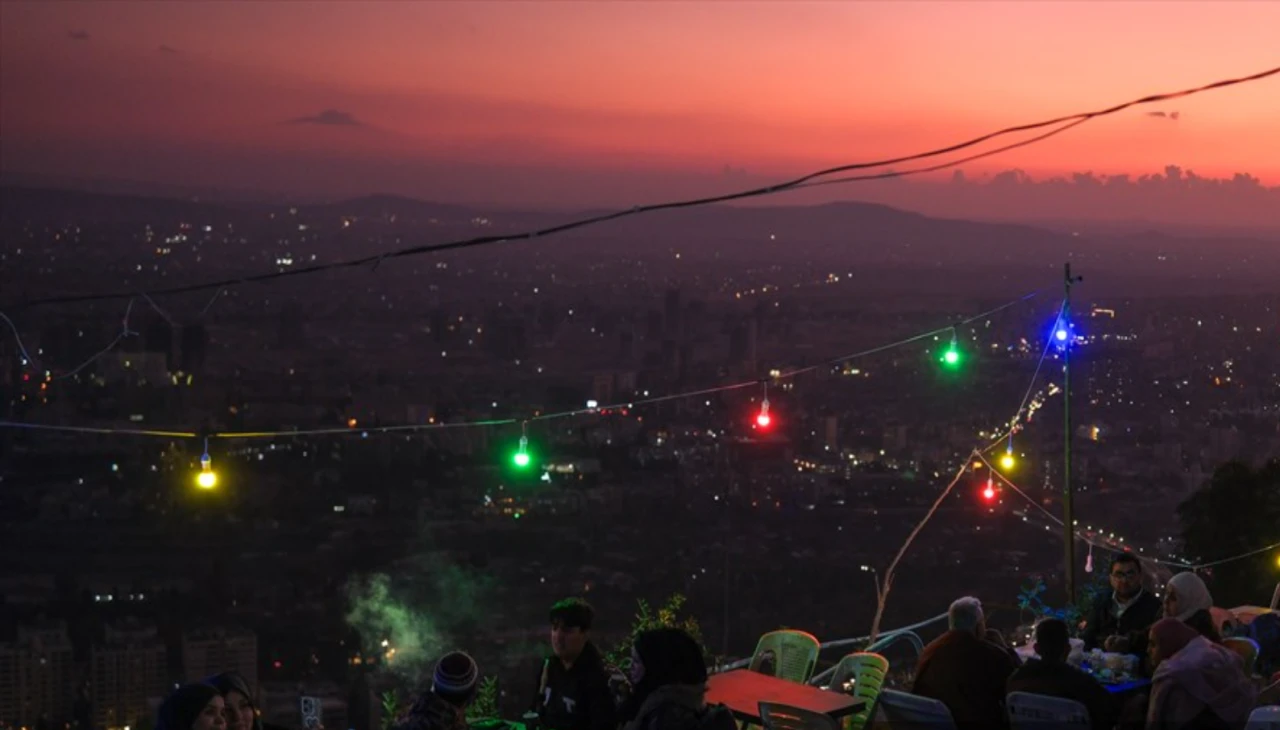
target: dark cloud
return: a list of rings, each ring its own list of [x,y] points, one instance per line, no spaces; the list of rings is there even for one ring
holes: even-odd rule
[[[1146,116],[1156,118],[1167,118],[1175,121],[1180,118],[1180,112],[1176,111],[1166,113],[1163,111],[1152,111],[1146,113]]]
[[[299,117],[287,121],[291,124],[307,124],[333,126],[351,126],[356,127],[365,126],[362,122],[356,119],[352,114],[334,109],[326,109],[314,115]]]
[[[177,54],[181,52],[179,50],[170,46],[162,44],[158,47],[158,51],[162,53],[169,54]]]
[[[69,40],[78,41],[86,41],[90,39],[90,36],[88,32],[84,30],[68,30],[67,35]]]

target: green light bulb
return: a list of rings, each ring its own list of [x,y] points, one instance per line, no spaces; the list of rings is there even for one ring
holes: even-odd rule
[[[519,451],[513,456],[513,461],[516,466],[523,468],[529,465],[531,460],[529,454],[524,451]]]

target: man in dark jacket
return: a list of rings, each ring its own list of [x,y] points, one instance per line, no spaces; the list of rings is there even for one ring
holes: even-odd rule
[[[997,730],[1008,726],[1004,708],[1006,682],[1015,669],[1015,661],[1005,649],[985,640],[986,628],[981,603],[975,598],[966,597],[955,601],[948,610],[949,631],[925,647],[918,662],[912,693],[937,700],[946,705],[958,727]]]
[[[1034,649],[1038,657],[1029,660],[1015,671],[1008,681],[1007,692],[1025,692],[1073,700],[1082,704],[1088,710],[1091,726],[1097,730],[1108,730],[1116,724],[1117,708],[1109,692],[1091,676],[1066,663],[1070,652],[1069,631],[1066,623],[1059,619],[1044,619],[1036,625]]]
[[[1096,605],[1083,634],[1086,650],[1102,648],[1108,651],[1145,656],[1147,633],[1151,626],[1161,617],[1163,610],[1161,601],[1142,587],[1142,568],[1137,558],[1130,554],[1121,553],[1113,561],[1110,567],[1111,592]]]
[[[552,655],[544,660],[538,674],[538,690],[533,705],[543,727],[549,730],[615,730],[617,723],[616,707],[608,670],[599,651],[589,637],[594,615],[592,607],[581,599],[572,598],[555,603],[550,612]]]

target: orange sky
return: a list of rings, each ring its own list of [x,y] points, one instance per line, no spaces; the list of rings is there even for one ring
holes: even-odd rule
[[[326,175],[358,175],[369,192],[403,185],[405,165],[464,162],[498,173],[505,169],[658,169],[715,175],[726,165],[768,175],[915,151],[1014,124],[1279,66],[1280,2],[1180,2],[828,2],[720,0],[676,2],[405,1],[385,2],[32,2],[0,1],[0,162],[4,170],[222,185],[299,179],[323,191]],[[1133,112],[1093,123],[1053,140],[966,170],[1021,168],[1040,174],[1078,171],[1147,173],[1174,163],[1206,176],[1250,172],[1275,186],[1280,180],[1280,77],[1156,108],[1182,113],[1177,122]],[[328,109],[349,113],[364,127],[283,123]],[[291,179],[278,174],[281,164],[297,170]]]

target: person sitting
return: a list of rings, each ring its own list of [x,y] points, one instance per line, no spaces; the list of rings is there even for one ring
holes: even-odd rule
[[[615,730],[617,709],[610,681],[611,674],[606,667],[601,654],[589,637],[595,613],[588,603],[580,599],[571,598],[555,603],[550,611],[552,655],[542,662],[533,707],[543,725],[552,730]]]
[[[948,611],[949,631],[925,647],[917,665],[912,693],[938,700],[947,706],[959,727],[1003,728],[1008,726],[1003,706],[1007,680],[1014,671],[1015,663],[1003,649],[985,640],[986,628],[982,605],[976,598],[964,597],[952,603]]]
[[[1257,689],[1243,671],[1243,664],[1238,655],[1201,635],[1191,626],[1175,618],[1167,617],[1156,623],[1150,630],[1148,646],[1150,663],[1154,670],[1146,717],[1146,728],[1164,730],[1212,730],[1243,727],[1256,701]]]
[[[418,697],[406,714],[392,723],[393,730],[466,730],[468,726],[465,716],[465,709],[474,700],[478,686],[479,673],[477,664],[467,653],[455,651],[442,657],[435,666],[430,687]]]
[[[1189,571],[1172,576],[1167,585],[1163,609],[1163,616],[1177,619],[1192,627],[1202,636],[1215,643],[1221,643],[1221,635],[1212,616],[1213,599],[1205,583],[1196,573]]]
[[[1117,720],[1117,708],[1109,692],[1090,675],[1068,664],[1067,660],[1071,650],[1068,625],[1063,620],[1050,618],[1039,621],[1034,630],[1034,650],[1039,658],[1030,659],[1015,671],[1006,684],[1008,693],[1025,692],[1073,700],[1080,703],[1088,710],[1091,727],[1100,730],[1110,730]]]
[[[226,730],[227,725],[224,710],[224,699],[216,687],[203,683],[182,685],[166,698],[158,710],[156,730]]]
[[[1161,617],[1161,601],[1143,588],[1141,563],[1132,554],[1121,553],[1113,561],[1109,569],[1110,593],[1096,604],[1082,636],[1086,650],[1101,648],[1107,651],[1144,655],[1148,629]]]
[[[736,723],[730,710],[724,705],[708,706],[705,701],[707,679],[706,662],[701,647],[687,632],[677,628],[661,628],[643,632],[637,637],[632,649],[630,675],[632,691],[620,710],[624,730],[735,730]]]

